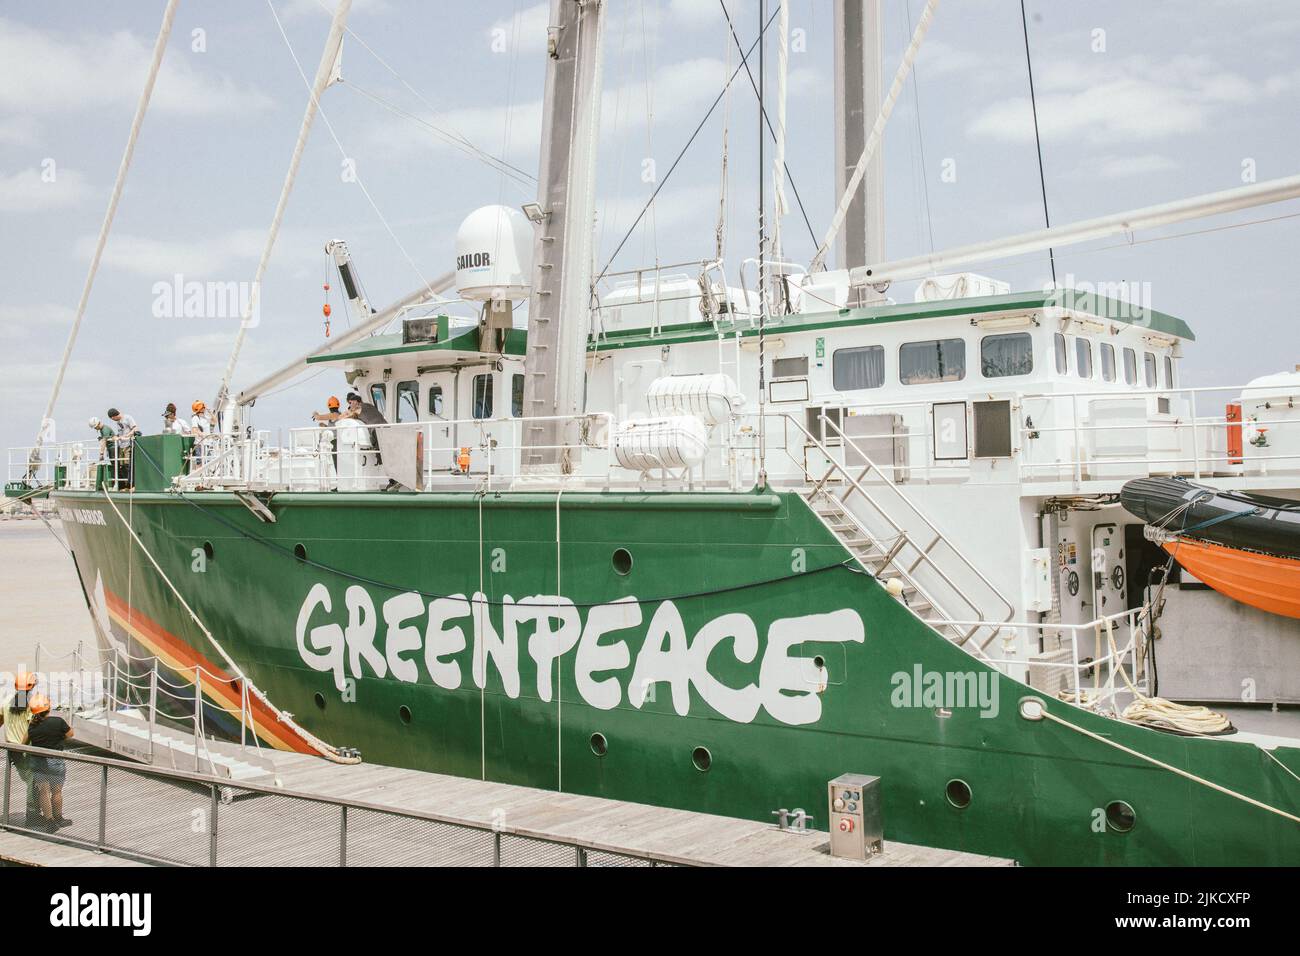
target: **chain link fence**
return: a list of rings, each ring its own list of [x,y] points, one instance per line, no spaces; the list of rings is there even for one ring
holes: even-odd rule
[[[0,809],[0,828],[165,865],[198,866],[509,866],[533,867],[606,866],[672,866],[681,864],[647,855],[512,832],[509,827],[491,827],[413,811],[399,811],[362,802],[305,794],[168,769],[149,767],[78,752],[54,752],[0,742],[3,751],[3,805]],[[62,824],[53,828],[40,813],[40,787],[52,787],[59,774],[50,760],[63,762],[65,778],[55,793],[62,798]]]

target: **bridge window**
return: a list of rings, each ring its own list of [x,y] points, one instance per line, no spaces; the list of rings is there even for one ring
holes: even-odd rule
[[[832,357],[833,387],[838,391],[857,390],[883,387],[885,381],[883,346],[866,346],[836,350]]]
[[[443,390],[440,385],[434,385],[429,387],[428,396],[428,411],[430,416],[439,418],[443,417],[444,402]]]
[[[419,417],[418,406],[418,382],[414,380],[410,380],[397,383],[396,419],[398,423],[418,421]]]
[[[984,336],[981,341],[981,367],[983,376],[987,378],[1005,377],[1031,374],[1033,370],[1033,351],[1031,334],[1025,332]]]
[[[473,418],[478,419],[491,418],[493,413],[493,376],[489,374],[481,374],[475,376],[473,380]]]
[[[1164,367],[1165,387],[1170,389],[1174,388],[1174,376],[1172,356],[1164,356]]]
[[[1144,354],[1144,365],[1146,388],[1157,388],[1157,365],[1155,355],[1149,351]]]
[[[524,374],[515,374],[512,378],[511,401],[511,416],[518,418],[523,416],[524,394]]]
[[[1112,382],[1116,381],[1116,367],[1114,347],[1108,343],[1102,343],[1100,347],[1101,371],[1103,380],[1107,382]]]
[[[1064,334],[1058,332],[1054,334],[1055,364],[1056,372],[1060,375],[1066,375],[1068,372],[1068,353],[1066,340]]]
[[[1134,350],[1130,348],[1123,349],[1124,365],[1124,376],[1126,384],[1134,387],[1137,383],[1137,375],[1136,354]]]
[[[382,384],[375,384],[370,387],[371,402],[379,412],[382,415],[386,417],[386,386]]]
[[[1076,337],[1075,341],[1076,349],[1076,372],[1080,378],[1089,379],[1093,376],[1091,340],[1081,337]]]
[[[920,384],[959,381],[965,378],[965,341],[961,339],[944,339],[908,343],[901,345],[899,353],[899,377],[902,384]]]

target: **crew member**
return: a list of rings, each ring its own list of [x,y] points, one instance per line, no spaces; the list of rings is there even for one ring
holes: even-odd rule
[[[51,832],[70,823],[63,815],[62,789],[66,776],[66,766],[64,758],[54,755],[40,755],[33,759],[32,778],[36,787],[44,829]],[[50,699],[43,694],[34,693],[30,702],[32,718],[28,733],[28,745],[58,752],[64,749],[65,741],[73,736],[73,731],[62,717],[50,715]]]

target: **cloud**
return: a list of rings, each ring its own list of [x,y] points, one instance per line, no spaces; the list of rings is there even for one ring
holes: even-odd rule
[[[60,169],[52,182],[45,181],[38,169],[30,168],[8,176],[0,174],[0,210],[9,213],[22,213],[40,211],[77,205],[88,196],[90,191],[84,176],[76,170]]]
[[[194,239],[147,236],[116,232],[111,235],[103,256],[103,266],[156,282],[170,282],[178,273],[188,281],[250,281],[266,237],[264,228],[245,228],[210,234]],[[271,261],[271,268],[282,267],[293,268],[307,262],[319,268],[321,243],[316,232],[309,233],[305,230],[281,229]],[[96,237],[88,234],[77,239],[74,249],[76,255],[87,260],[93,250]]]
[[[495,52],[533,53],[545,50],[547,45],[547,29],[550,24],[550,3],[543,1],[532,6],[518,10],[513,16],[499,19],[493,22],[487,31],[491,49]]]
[[[1044,141],[1070,140],[1092,144],[1125,141],[1150,141],[1201,131],[1228,108],[1250,103],[1260,89],[1238,74],[1220,69],[1207,57],[1177,56],[1160,63],[1144,56],[1092,65],[1066,61],[1049,62],[1040,72],[1038,106],[1039,127]],[[967,130],[972,137],[1018,144],[1034,142],[1033,116],[1027,95],[994,101],[970,122]]]
[[[127,31],[118,31],[106,36],[89,32],[74,34],[46,31],[0,17],[0,108],[24,115],[90,111],[109,106],[135,106],[141,94],[153,46]],[[165,56],[150,108],[177,114],[198,115],[236,113],[269,107],[271,100],[252,88],[240,86],[228,77],[204,73],[194,66],[202,57]]]
[[[38,134],[38,125],[33,116],[15,115],[10,117],[0,118],[0,145],[7,145],[23,147],[36,145]]]
[[[1179,164],[1168,156],[1148,153],[1130,156],[1114,156],[1103,159],[1096,168],[1096,174],[1103,178],[1112,179],[1167,172],[1179,169]]]
[[[332,17],[337,4],[329,0],[288,0],[280,11],[281,18],[285,20],[295,20],[317,15]],[[387,13],[391,8],[387,0],[353,0],[351,14],[362,13]]]

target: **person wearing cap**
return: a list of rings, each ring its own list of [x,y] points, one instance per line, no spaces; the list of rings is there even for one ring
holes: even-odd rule
[[[96,432],[99,443],[99,460],[106,460],[109,446],[115,435],[114,429],[97,416],[92,416],[89,420],[89,427]]]
[[[163,429],[163,434],[173,434],[185,436],[190,434],[189,428],[185,424],[183,420],[178,419],[176,405],[173,403],[168,403],[164,410],[163,417],[164,422]]]
[[[343,416],[340,412],[340,399],[336,396],[330,396],[327,402],[328,411],[324,413],[314,412],[312,416],[313,420],[324,425],[337,421]]]
[[[12,744],[28,744],[28,734],[33,715],[30,705],[37,680],[35,675],[30,673],[17,673],[14,678],[14,687],[12,691],[7,691],[0,712],[0,722],[3,722],[5,741]],[[32,779],[32,764],[25,753],[12,753],[11,757],[27,793],[27,825],[34,825],[39,815],[39,805],[35,788]]]
[[[51,832],[70,823],[62,814],[63,807],[62,790],[66,775],[66,764],[61,756],[41,755],[34,758],[32,770],[32,778],[37,791],[40,815],[43,819],[44,829]],[[30,700],[31,722],[28,733],[28,745],[61,753],[67,740],[73,736],[73,731],[63,718],[50,715],[51,703],[45,694],[33,693]]]
[[[209,441],[209,437],[215,430],[214,416],[207,413],[205,401],[196,398],[191,405],[192,416],[190,420],[189,434],[194,438],[195,442],[193,452],[195,466],[200,466]]]
[[[133,439],[140,431],[136,422],[132,416],[122,413],[116,408],[110,408],[106,414],[117,430],[114,455],[115,473],[115,486],[120,489],[124,487],[130,490],[133,486],[131,462],[131,447]]]

